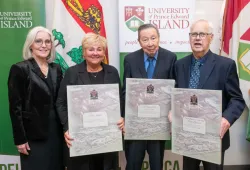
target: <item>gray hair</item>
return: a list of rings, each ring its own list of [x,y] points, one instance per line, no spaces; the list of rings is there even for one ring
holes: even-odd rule
[[[144,24],[139,27],[138,30],[138,41],[140,38],[140,32],[143,30],[150,28],[152,28],[156,30],[158,36],[160,36],[160,34],[158,28],[152,24],[147,23],[149,24]]]
[[[23,48],[23,59],[26,60],[33,58],[32,52],[30,48],[32,44],[33,44],[35,39],[38,32],[45,32],[49,34],[50,35],[51,43],[52,41],[51,49],[50,53],[47,59],[47,62],[50,63],[54,61],[55,59],[55,52],[54,39],[52,33],[47,28],[40,26],[38,26],[33,28],[28,32]]]
[[[204,19],[200,19],[192,23],[192,24],[190,28],[190,32],[191,32],[195,24],[200,23],[198,22],[203,22],[207,24],[208,26],[208,30],[209,28],[208,33],[212,33],[213,35],[213,26],[212,22],[209,21]]]

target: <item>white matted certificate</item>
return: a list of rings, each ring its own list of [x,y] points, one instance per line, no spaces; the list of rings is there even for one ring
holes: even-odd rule
[[[120,104],[119,89],[118,84],[100,84],[98,85],[79,85],[67,86],[68,117],[69,127],[69,132],[70,136],[74,139],[72,142],[72,147],[70,147],[70,157],[110,152],[119,151],[123,150],[122,143],[122,134],[120,130],[117,125],[120,118]]]
[[[170,139],[170,124],[168,120],[168,114],[171,108],[171,91],[174,86],[175,82],[174,80],[158,79],[144,79],[126,78],[126,90],[125,123],[125,140],[166,140]]]
[[[222,114],[222,92],[218,90],[187,89],[173,89],[172,98],[172,152],[185,156],[217,164],[221,164],[221,146],[220,129]]]

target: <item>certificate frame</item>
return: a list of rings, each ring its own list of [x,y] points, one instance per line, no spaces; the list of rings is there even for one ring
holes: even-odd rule
[[[126,91],[125,114],[125,140],[170,140],[170,123],[168,119],[168,113],[171,108],[171,91],[174,86],[175,82],[174,80],[164,79],[148,79],[126,78]]]
[[[189,157],[213,163],[217,164],[221,164],[221,147],[220,128],[222,116],[222,92],[219,90],[188,89],[187,89],[177,88],[173,89],[172,98],[172,152],[178,154]]]
[[[70,157],[80,156],[87,155],[110,152],[119,151],[123,150],[122,141],[122,131],[118,128],[117,123],[121,117],[120,114],[120,109],[119,84],[99,84],[97,85],[73,85],[67,86],[68,117],[69,128],[69,132],[70,136],[74,139],[70,148]]]

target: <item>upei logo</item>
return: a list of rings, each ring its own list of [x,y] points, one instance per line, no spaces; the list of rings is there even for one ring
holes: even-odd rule
[[[125,14],[125,22],[128,28],[132,31],[136,32],[138,29],[140,25],[144,24],[145,16],[145,11],[143,6],[125,6],[124,10]]]

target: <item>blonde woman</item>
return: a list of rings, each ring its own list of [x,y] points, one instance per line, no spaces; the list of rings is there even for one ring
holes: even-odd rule
[[[78,65],[71,67],[66,71],[64,79],[62,80],[57,101],[57,109],[63,125],[64,130],[64,134],[65,140],[69,148],[71,145],[71,138],[68,132],[68,120],[67,103],[67,99],[66,86],[69,85],[99,84],[106,84],[119,83],[120,85],[120,80],[118,72],[116,68],[112,66],[104,64],[102,61],[104,60],[107,43],[105,38],[99,35],[92,33],[87,33],[84,38],[82,42],[83,54],[85,61]],[[69,158],[68,166],[68,170],[112,170],[117,169],[117,152],[110,153],[106,153],[86,156],[76,157]],[[122,130],[124,126],[124,121],[122,117],[118,123],[119,128]]]

